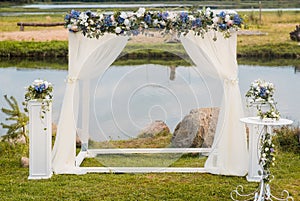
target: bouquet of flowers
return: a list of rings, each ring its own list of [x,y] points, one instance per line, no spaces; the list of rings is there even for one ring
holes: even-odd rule
[[[27,106],[29,101],[32,100],[36,100],[41,102],[45,100],[46,103],[47,104],[42,106],[42,112],[44,113],[48,110],[49,102],[53,101],[52,100],[53,94],[52,96],[53,88],[52,84],[47,81],[39,79],[35,79],[32,84],[27,87],[26,88],[25,98],[25,102],[23,103],[25,107],[25,111],[29,112],[28,111]],[[41,117],[43,118],[42,114]]]
[[[272,104],[274,103],[274,99],[273,97],[275,89],[273,84],[269,82],[266,82],[262,80],[258,79],[251,83],[250,87],[251,88],[247,91],[246,96],[248,99],[248,105],[251,106],[258,103],[259,104]]]
[[[273,97],[275,90],[273,83],[267,82],[263,80],[258,79],[251,83],[250,88],[245,95],[247,99],[247,106],[250,107],[256,106],[257,110],[257,115],[262,119],[267,119],[278,120],[280,117],[280,113],[277,109],[276,106],[276,102],[275,102]],[[268,108],[268,111],[263,109]]]
[[[27,91],[25,95],[25,101],[34,100],[34,99],[39,100],[45,99],[49,100],[52,99],[53,95],[52,96],[53,88],[52,84],[47,81],[38,79],[36,79],[32,84],[26,88]]]

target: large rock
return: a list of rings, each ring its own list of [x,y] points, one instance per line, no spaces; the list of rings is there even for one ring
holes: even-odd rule
[[[219,114],[219,108],[202,108],[196,109],[191,110],[189,114],[185,116],[181,122],[177,125],[174,131],[172,139],[172,146],[174,147],[185,148],[189,147],[196,148],[200,147],[207,148],[212,146],[213,141]]]
[[[161,134],[168,134],[170,133],[170,129],[168,127],[164,122],[160,120],[157,120],[149,124],[144,128],[141,131],[138,136],[138,138],[149,138],[154,137]]]

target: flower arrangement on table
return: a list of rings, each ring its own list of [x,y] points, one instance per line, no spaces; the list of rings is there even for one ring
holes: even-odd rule
[[[193,30],[195,34],[203,36],[208,30],[213,30],[223,32],[225,37],[230,37],[230,30],[233,29],[237,30],[242,24],[242,20],[236,12],[232,11],[222,11],[217,14],[210,10],[210,8],[204,8],[201,10],[195,10],[178,12],[160,11],[148,11],[144,8],[140,8],[135,12],[125,12],[103,13],[87,11],[83,12],[73,10],[65,16],[65,27],[74,32],[81,31],[86,36],[90,38],[98,38],[105,33],[112,33],[126,35],[137,35],[140,33],[144,33],[145,30],[152,28],[159,30],[166,34],[169,33],[186,34],[191,30]]]
[[[44,113],[49,110],[49,104],[52,100],[53,94],[52,96],[53,88],[52,84],[47,81],[39,79],[35,79],[32,84],[27,87],[26,88],[25,98],[25,102],[23,103],[25,107],[25,110],[28,112],[27,106],[29,101],[34,100],[39,101],[43,103],[42,108],[42,113]],[[44,118],[43,114],[42,116],[41,114],[41,118]]]
[[[247,97],[247,102],[248,102],[247,106],[250,107],[256,106],[257,110],[257,114],[263,121],[264,119],[279,120],[280,118],[280,113],[277,109],[276,107],[276,103],[273,97],[275,90],[273,83],[267,82],[263,80],[258,79],[251,83],[250,88],[247,92],[245,96]],[[265,107],[268,107],[268,110],[264,110]]]

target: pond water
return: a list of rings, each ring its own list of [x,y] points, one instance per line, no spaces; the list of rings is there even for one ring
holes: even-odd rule
[[[130,66],[111,66],[101,77],[94,80],[96,85],[91,91],[91,109],[92,113],[90,119],[93,130],[99,130],[111,138],[116,139],[124,139],[130,137],[135,137],[142,128],[148,123],[154,120],[164,120],[170,128],[172,133],[179,121],[194,108],[216,106],[220,104],[220,98],[222,94],[222,87],[218,81],[204,76],[200,74],[191,67],[170,67],[158,65],[146,64],[148,65]],[[261,66],[239,65],[239,83],[242,95],[244,95],[248,89],[251,82],[256,79],[260,78],[274,83],[276,88],[275,97],[278,103],[278,107],[283,117],[294,120],[294,125],[298,125],[300,121],[300,109],[299,105],[300,95],[300,72],[295,71],[295,67],[289,66],[271,67]],[[57,123],[61,107],[65,86],[65,79],[67,75],[67,71],[61,70],[50,70],[42,69],[36,70],[30,69],[12,68],[0,68],[0,107],[9,107],[2,95],[14,96],[18,101],[20,105],[23,100],[25,89],[34,79],[39,78],[49,80],[54,86],[53,115],[53,121]],[[0,122],[4,122],[6,117],[4,113],[0,112]],[[6,132],[0,128],[0,136]]]

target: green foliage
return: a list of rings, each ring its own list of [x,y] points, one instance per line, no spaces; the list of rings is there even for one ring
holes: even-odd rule
[[[300,49],[298,45],[297,44],[287,43],[282,43],[272,44],[274,43],[270,44],[257,45],[241,46],[238,47],[238,51],[237,55],[238,57],[251,58],[263,58],[267,59],[274,58],[281,58],[294,59],[298,58],[298,55],[300,55]]]
[[[8,129],[6,135],[2,136],[2,140],[6,141],[12,139],[16,139],[22,136],[25,137],[27,143],[28,139],[26,131],[26,126],[29,120],[28,116],[25,113],[21,112],[21,111],[15,98],[12,95],[9,99],[6,94],[5,96],[4,94],[5,101],[6,100],[10,107],[10,109],[6,108],[1,108],[2,112],[9,116],[6,120],[7,121],[13,121],[10,125],[8,124],[2,123],[0,124],[4,129]]]
[[[67,57],[68,53],[68,42],[66,41],[61,41],[39,42],[31,42],[9,41],[1,41],[0,44],[0,57],[31,57],[44,58],[48,57],[50,58],[63,57]]]
[[[275,131],[277,134],[275,137],[275,143],[276,141],[280,150],[286,152],[290,152],[300,154],[300,128],[294,128],[282,127],[282,128]]]

